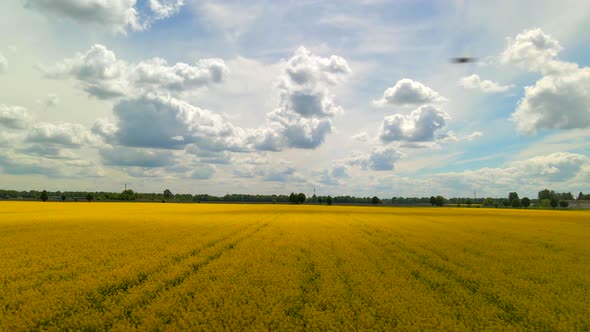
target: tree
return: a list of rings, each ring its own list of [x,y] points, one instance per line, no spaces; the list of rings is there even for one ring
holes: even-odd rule
[[[314,193],[311,199],[313,203],[316,203],[318,199],[317,198],[316,194]]]
[[[569,206],[569,202],[564,200],[560,200],[562,201],[559,201],[559,206],[563,208],[567,208]]]
[[[48,194],[46,190],[43,190],[41,194],[40,199],[45,202],[45,200],[46,202],[49,198]]]
[[[559,203],[557,199],[558,198],[553,197],[552,199],[551,197],[550,204],[552,208],[556,208],[557,207]]]
[[[521,200],[517,198],[516,198],[511,201],[511,203],[512,207],[517,208],[521,207]]]
[[[171,199],[173,196],[172,192],[168,189],[165,189],[163,193],[165,199]]]
[[[327,205],[332,205],[333,201],[333,200],[331,196],[327,196],[326,201]]]
[[[292,192],[289,196],[289,202],[292,204],[296,204],[297,202],[297,196]]]
[[[304,203],[306,199],[306,195],[303,193],[299,193],[297,196],[297,204],[302,204]]]
[[[381,201],[377,196],[373,196],[371,200],[371,202],[373,205],[380,204],[381,202]]]
[[[323,202],[323,201],[322,197],[318,197],[318,198],[317,202],[318,200],[318,204],[322,204]]]
[[[503,199],[502,201],[502,205],[505,207],[509,207],[511,203],[508,199]]]
[[[531,202],[529,198],[527,197],[523,197],[521,201],[523,207],[528,208],[530,206]]]
[[[496,205],[496,201],[495,199],[491,197],[488,197],[484,200],[483,205],[486,206],[494,206]]]
[[[544,199],[549,199],[549,200],[556,197],[556,195],[555,191],[546,189],[543,190],[538,192],[538,198],[540,201]]]
[[[577,200],[583,200],[584,198],[584,196],[582,192],[580,192],[577,198]]]
[[[87,202],[92,202],[90,201],[94,200],[95,197],[93,193],[89,192],[88,194],[87,192],[86,199],[89,201]]]
[[[133,190],[129,189],[125,189],[119,197],[120,200],[135,200],[136,196],[136,195]]]
[[[515,192],[510,192],[508,198],[508,199],[511,204],[513,200],[518,199],[519,199],[519,197],[517,193]]]
[[[445,201],[444,197],[440,195],[437,195],[435,198],[435,205],[441,207],[444,205]]]
[[[64,201],[67,199],[65,195],[63,193],[61,196],[61,200]]]
[[[436,198],[433,196],[432,195],[429,199],[429,203],[433,206],[436,205]]]
[[[467,198],[465,202],[468,206],[469,208],[473,203],[473,202],[471,198]]]

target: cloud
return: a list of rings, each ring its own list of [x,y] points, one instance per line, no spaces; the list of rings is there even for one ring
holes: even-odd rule
[[[201,180],[211,179],[213,176],[215,172],[215,168],[209,165],[203,164],[202,165],[196,166],[192,173],[191,172],[190,178],[194,179]]]
[[[370,136],[365,132],[360,132],[350,137],[353,139],[360,142],[367,142],[370,140]]]
[[[481,80],[478,75],[474,74],[470,76],[464,77],[459,81],[461,86],[467,89],[477,89],[485,93],[494,93],[505,92],[515,86],[511,85],[500,85],[499,83],[488,80]]]
[[[32,127],[27,136],[25,142],[35,143],[57,145],[70,148],[79,148],[86,145],[91,145],[96,143],[96,139],[88,129],[80,124],[68,123],[60,123],[56,124],[48,123],[37,123]]]
[[[74,160],[78,158],[70,151],[58,146],[53,145],[41,144],[33,144],[29,146],[15,150],[21,153],[33,156],[38,156],[53,159],[57,159]]]
[[[419,82],[405,78],[400,80],[392,87],[386,89],[381,99],[374,101],[374,104],[378,106],[395,105],[399,106],[410,105],[418,105],[434,103],[440,103],[448,100],[439,95],[439,93]]]
[[[351,71],[345,59],[333,55],[327,58],[317,56],[313,54],[304,47],[300,47],[286,62],[277,86],[280,98],[279,106],[267,115],[267,127],[253,132],[250,139],[258,150],[279,150],[285,147],[313,149],[324,143],[326,135],[332,132],[332,123],[331,118],[335,115],[342,112],[342,108],[334,103],[330,88],[343,80]]]
[[[234,126],[219,115],[209,111],[198,108],[178,99],[149,95],[135,99],[123,100],[116,104],[113,110],[117,120],[116,124],[109,123],[102,120],[96,122],[93,128],[94,132],[101,135],[108,143],[134,147],[160,148],[171,149],[182,149],[188,144],[196,144],[201,150],[218,151],[228,150],[237,151],[244,149],[244,131],[240,128]]]
[[[542,129],[570,129],[590,127],[590,73],[590,67],[580,68],[577,64],[561,61],[556,58],[561,48],[560,44],[540,29],[534,29],[524,31],[509,41],[508,46],[502,55],[502,62],[507,63],[513,63],[523,66],[532,71],[538,71],[545,75],[532,86],[525,87],[524,96],[518,103],[515,111],[511,116],[511,120],[515,122],[518,131],[527,134],[533,134]]]
[[[222,82],[229,71],[222,59],[204,59],[197,61],[195,65],[191,65],[179,62],[170,66],[165,59],[154,58],[132,64],[119,59],[113,51],[100,44],[95,44],[86,53],[78,53],[74,57],[65,59],[44,71],[47,78],[60,79],[72,78],[78,81],[85,92],[99,99],[110,99],[123,97],[130,98],[153,92],[163,94],[167,93],[177,95],[201,87]]]
[[[92,24],[105,27],[106,29],[125,34],[128,30],[135,31],[146,30],[154,21],[167,18],[177,13],[184,3],[183,0],[149,0],[148,7],[152,13],[140,12],[138,5],[136,0],[26,0],[25,7],[39,12],[51,18],[66,18],[82,24]]]
[[[8,62],[6,58],[4,57],[2,53],[0,53],[0,74],[4,73],[6,71],[8,66]]]
[[[349,158],[347,163],[352,166],[357,166],[364,170],[369,169],[377,171],[382,171],[393,170],[396,162],[405,155],[396,147],[391,145],[386,146],[374,147],[369,154],[356,154]]]
[[[485,168],[460,172],[439,173],[433,177],[432,183],[440,188],[450,188],[454,191],[468,192],[476,189],[480,192],[505,192],[517,188],[521,191],[535,192],[545,187],[555,188],[559,184],[564,190],[576,185],[575,181],[590,165],[590,158],[580,154],[560,152],[539,156],[524,160],[514,161],[502,167],[494,168]]]
[[[325,169],[317,174],[319,177],[318,182],[325,185],[332,186],[337,186],[341,184],[340,180],[345,179],[350,177],[348,173],[348,167],[343,165],[338,165],[340,166],[335,166],[330,169]]]
[[[174,163],[175,159],[172,152],[165,150],[144,149],[138,148],[116,147],[108,147],[100,149],[99,153],[103,161],[106,165],[117,166],[136,166],[146,168],[161,167],[171,165]]]
[[[424,105],[413,111],[408,115],[397,114],[385,117],[379,131],[379,136],[382,142],[386,143],[394,141],[417,142],[427,142],[435,140],[435,132],[445,127],[446,121],[450,119],[449,115],[441,109],[432,105]]]
[[[11,129],[23,129],[27,127],[30,122],[30,118],[25,108],[18,106],[12,106],[0,104],[0,126],[2,126]]]

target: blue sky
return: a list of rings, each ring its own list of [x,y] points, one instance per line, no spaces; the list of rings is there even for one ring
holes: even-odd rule
[[[20,189],[120,190],[126,182],[136,190],[218,194],[312,192],[335,195],[424,196],[469,196],[476,189],[480,196],[502,196],[513,190],[532,197],[543,188],[574,192],[590,190],[590,44],[590,4],[584,1],[502,1],[494,2],[456,1],[247,1],[135,0],[13,0],[0,3],[5,28],[0,31],[0,187]],[[449,58],[457,56],[476,57],[476,63],[451,64]]]

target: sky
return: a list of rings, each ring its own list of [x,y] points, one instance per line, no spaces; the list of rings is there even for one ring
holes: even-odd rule
[[[590,190],[590,1],[444,1],[374,0],[308,1],[108,0],[9,0],[0,2],[0,189],[120,191],[126,186],[141,192],[205,193],[219,195],[230,193],[272,194],[305,193],[383,197],[441,195],[448,197],[505,197],[510,190],[531,198],[544,188],[573,193]],[[454,57],[471,57],[478,61],[458,65],[448,61]]]

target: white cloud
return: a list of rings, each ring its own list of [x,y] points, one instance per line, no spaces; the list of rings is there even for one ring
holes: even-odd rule
[[[42,105],[46,108],[51,108],[55,107],[59,104],[60,100],[58,96],[55,94],[49,93],[43,100],[39,100],[36,102]]]
[[[397,114],[385,117],[379,131],[379,136],[382,141],[386,143],[394,141],[417,142],[427,142],[436,140],[435,133],[446,126],[446,121],[451,118],[444,110],[432,105],[424,105],[413,111],[408,115]]]
[[[93,132],[102,135],[109,143],[135,147],[144,147],[174,149],[181,149],[191,143],[198,145],[200,149],[217,151],[228,150],[243,150],[245,133],[242,129],[234,126],[219,115],[196,107],[177,99],[148,95],[137,99],[123,100],[116,104],[113,111],[118,121],[115,125],[101,120],[94,125]],[[184,138],[180,141],[178,137]]]
[[[109,30],[125,34],[128,30],[135,31],[146,30],[154,21],[167,18],[177,13],[184,4],[184,0],[149,0],[148,6],[152,13],[140,12],[136,0],[30,0],[26,0],[24,7],[35,10],[51,18],[66,18],[84,24],[92,24],[102,26]]]
[[[564,129],[585,128],[590,126],[590,68],[586,67],[580,68],[577,64],[561,61],[556,58],[561,48],[558,42],[545,33],[540,29],[524,30],[514,39],[509,39],[509,45],[502,55],[502,62],[507,63],[514,63],[524,66],[529,70],[540,72],[545,75],[532,86],[525,87],[525,95],[519,102],[511,118],[516,124],[518,131],[527,134],[533,134],[542,129]]]
[[[438,103],[446,101],[439,93],[419,82],[405,78],[400,80],[392,87],[386,89],[381,99],[374,101],[374,104],[379,106],[392,105],[397,105],[401,106],[406,105],[419,105],[433,103]]]
[[[0,104],[0,126],[2,126],[11,129],[23,129],[27,127],[30,122],[30,118],[25,108],[18,106],[12,106]]]
[[[204,164],[195,167],[191,174],[190,173],[190,178],[198,180],[202,180],[211,179],[213,176],[215,172],[215,168],[210,165]]]
[[[96,139],[88,129],[80,124],[68,123],[60,123],[56,124],[48,123],[36,123],[31,129],[26,138],[26,142],[57,145],[72,148],[79,148],[86,145],[91,145],[96,143]]]
[[[47,78],[61,79],[72,78],[78,81],[83,89],[90,95],[100,99],[106,99],[124,97],[133,97],[152,92],[178,94],[189,92],[193,89],[222,82],[229,71],[221,59],[201,59],[194,65],[179,62],[169,66],[166,60],[159,58],[154,58],[139,62],[135,64],[131,64],[119,59],[113,51],[100,44],[95,44],[86,53],[78,53],[74,57],[66,59],[47,69],[45,74]]]
[[[370,140],[370,136],[365,132],[360,132],[350,137],[353,139],[360,142],[367,142]]]
[[[6,70],[8,66],[8,62],[6,58],[4,57],[2,53],[0,53],[0,74],[4,73]]]
[[[485,93],[495,93],[504,92],[512,88],[514,85],[500,85],[499,83],[488,80],[482,80],[478,75],[474,74],[470,76],[464,77],[459,81],[461,86],[467,89],[477,89]]]
[[[149,6],[151,10],[155,15],[155,19],[160,19],[167,18],[174,15],[179,12],[180,8],[184,5],[184,0],[149,0]]]
[[[171,151],[150,149],[134,148],[123,147],[117,146],[119,147],[105,147],[99,151],[101,157],[106,165],[119,166],[136,166],[146,168],[161,167],[171,165],[175,162],[173,153]]]
[[[379,171],[393,170],[396,162],[400,159],[405,156],[397,147],[390,145],[387,146],[373,147],[369,154],[355,154],[346,162],[352,166],[358,166],[362,169],[369,169]]]
[[[279,107],[274,110],[267,115],[268,122],[267,127],[255,131],[251,139],[258,150],[279,150],[285,147],[312,149],[317,147],[323,143],[327,135],[333,131],[331,117],[342,112],[342,108],[334,103],[332,95],[329,88],[343,80],[351,71],[345,59],[334,55],[328,58],[321,57],[314,55],[304,47],[300,47],[291,58],[286,61],[278,86],[280,98]]]

